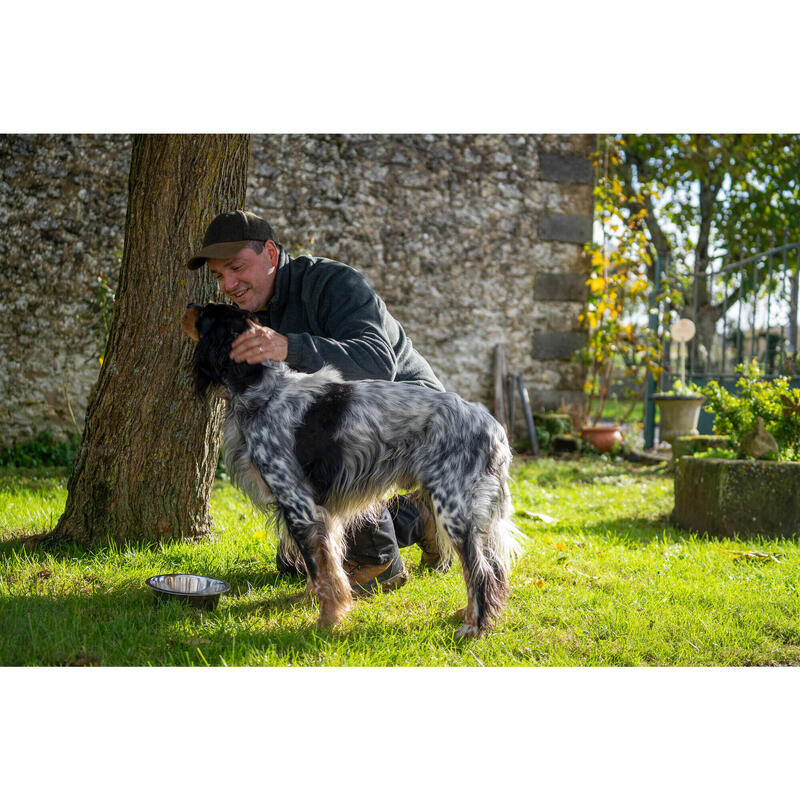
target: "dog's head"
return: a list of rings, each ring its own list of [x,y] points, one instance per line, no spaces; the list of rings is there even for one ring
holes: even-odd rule
[[[183,332],[196,342],[193,363],[193,372],[196,392],[204,397],[209,387],[222,386],[234,392],[239,392],[258,381],[263,371],[263,366],[235,362],[230,359],[230,353],[233,342],[240,334],[248,330],[248,320],[259,321],[254,314],[226,304],[210,303],[204,306],[190,304],[182,316],[181,325]]]

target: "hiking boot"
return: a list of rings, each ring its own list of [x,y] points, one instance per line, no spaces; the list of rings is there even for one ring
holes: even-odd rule
[[[426,570],[445,573],[451,568],[452,554],[441,554],[437,540],[436,522],[427,497],[422,493],[417,491],[404,496],[416,508],[421,518],[423,526],[423,535],[416,543],[422,551],[420,565]]]
[[[367,595],[375,593],[379,586],[383,592],[391,591],[399,588],[405,584],[408,578],[408,573],[398,552],[392,562],[385,564],[363,564],[347,559],[343,563],[343,567],[346,573],[354,595]]]

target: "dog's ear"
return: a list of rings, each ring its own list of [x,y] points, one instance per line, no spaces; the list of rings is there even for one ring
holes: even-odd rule
[[[198,396],[202,398],[206,397],[209,387],[219,382],[218,377],[208,369],[207,365],[198,359],[196,359],[194,365],[193,374],[194,376],[195,390]]]
[[[206,335],[216,322],[216,315],[207,307],[199,315],[196,322],[196,328],[200,338]]]

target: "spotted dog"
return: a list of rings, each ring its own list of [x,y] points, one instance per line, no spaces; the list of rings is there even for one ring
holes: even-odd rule
[[[435,516],[441,553],[458,553],[469,597],[458,636],[476,637],[487,631],[508,601],[510,567],[519,550],[520,534],[510,520],[513,512],[508,486],[508,472],[511,456],[504,430],[483,407],[468,403],[455,394],[439,392],[412,384],[374,380],[346,381],[330,366],[311,374],[292,371],[285,363],[268,360],[254,366],[229,359],[232,342],[256,316],[229,305],[211,303],[205,306],[189,305],[181,321],[184,332],[196,342],[193,360],[195,388],[202,397],[212,387],[223,387],[228,401],[223,442],[225,464],[234,483],[264,512],[276,511],[283,537],[305,564],[310,588],[320,607],[319,625],[336,625],[352,607],[351,589],[342,566],[345,531],[355,522],[376,518],[388,490],[421,488]]]

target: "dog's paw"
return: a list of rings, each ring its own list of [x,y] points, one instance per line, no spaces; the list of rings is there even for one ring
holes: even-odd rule
[[[466,624],[461,625],[456,632],[456,637],[460,639],[474,639],[480,638],[481,632],[478,626],[464,623]]]

